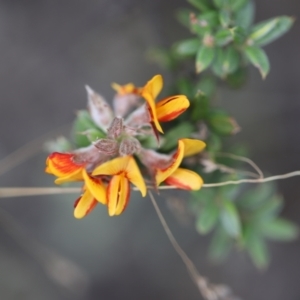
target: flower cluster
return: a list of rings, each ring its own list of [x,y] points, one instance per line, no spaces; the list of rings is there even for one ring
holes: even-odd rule
[[[183,95],[177,95],[168,97],[156,102],[157,97],[163,87],[163,81],[161,75],[156,75],[142,87],[136,87],[131,83],[123,86],[116,84],[111,85],[117,91],[113,101],[113,108],[110,107],[103,97],[93,91],[90,87],[86,87],[88,96],[88,109],[90,117],[96,126],[104,133],[104,137],[94,140],[89,146],[76,149],[65,153],[55,152],[49,155],[46,162],[46,172],[57,177],[54,183],[59,184],[68,182],[83,181],[83,193],[75,203],[74,217],[81,218],[85,216],[99,203],[107,205],[109,216],[120,215],[125,209],[130,198],[131,184],[145,196],[148,188],[156,189],[162,183],[183,189],[192,190],[199,190],[203,183],[202,179],[196,172],[179,167],[184,158],[198,153],[204,149],[205,143],[199,140],[191,139],[179,139],[177,148],[173,153],[165,154],[144,147],[142,142],[145,137],[154,136],[159,146],[159,134],[163,132],[160,122],[171,121],[185,111],[189,106],[189,100]],[[143,165],[143,176],[140,170],[139,165]]]

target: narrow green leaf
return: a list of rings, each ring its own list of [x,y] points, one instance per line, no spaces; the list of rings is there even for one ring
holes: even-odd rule
[[[239,45],[243,45],[246,41],[247,37],[247,33],[245,29],[243,27],[239,26],[235,27],[230,29],[230,30],[232,34],[233,38],[235,44]]]
[[[200,46],[197,53],[196,60],[196,73],[200,73],[204,71],[205,69],[209,67],[213,60],[215,53],[215,49],[211,47],[201,46]]]
[[[260,23],[255,26],[254,27],[249,37],[250,40],[254,41],[255,44],[259,46],[263,46],[269,44],[283,35],[290,29],[294,22],[294,18],[286,16],[280,16],[282,17],[277,17]]]
[[[234,134],[238,132],[240,128],[239,127],[235,120],[231,117],[225,112],[217,110],[214,110],[209,113],[207,122],[211,130],[220,135],[227,135]]]
[[[216,88],[216,81],[215,77],[211,76],[202,76],[196,87],[196,90],[199,91],[205,95],[205,96],[210,97],[214,95]]]
[[[178,21],[184,26],[188,28],[190,28],[190,16],[192,12],[193,14],[192,10],[183,8],[182,8],[177,11],[176,10],[175,16]]]
[[[215,43],[217,46],[221,46],[221,47],[226,45],[230,43],[233,39],[233,35],[231,30],[227,29],[222,29],[218,31],[215,36]]]
[[[231,16],[228,10],[222,10],[219,12],[219,16],[220,24],[221,24],[223,28],[227,28],[229,25],[231,21]]]
[[[244,237],[247,251],[248,251],[252,260],[256,266],[258,268],[262,269],[266,268],[269,263],[270,258],[268,248],[267,250],[266,244],[263,238],[260,234],[260,233],[256,231],[251,227],[247,227],[245,230]]]
[[[249,46],[244,49],[245,52],[244,52],[246,56],[249,60],[255,67],[259,69],[260,72],[263,79],[265,79],[270,70],[270,67],[269,60],[264,50],[260,48],[252,46]]]
[[[206,234],[211,231],[217,222],[219,217],[219,209],[218,207],[214,202],[212,198],[211,201],[206,204],[202,209],[197,219],[196,224],[196,229],[202,234]]]
[[[222,148],[222,143],[221,139],[218,134],[211,133],[208,138],[206,142],[207,144],[207,148],[205,149],[209,152],[219,152]]]
[[[177,146],[178,140],[178,139],[183,138],[189,137],[194,130],[194,126],[189,122],[183,122],[169,130],[164,136],[162,144],[163,145],[159,148],[163,151],[168,151],[173,149]]]
[[[221,227],[219,227],[213,236],[209,249],[209,255],[212,260],[216,261],[220,261],[224,259],[228,254],[232,246],[232,241],[225,230]]]
[[[190,24],[191,31],[197,34],[201,37],[202,37],[206,34],[210,34],[219,24],[219,19],[218,12],[216,11],[208,11],[206,12],[201,14],[197,16],[194,14]]]
[[[296,225],[289,221],[284,219],[278,218],[264,224],[263,228],[262,226],[262,231],[264,235],[268,238],[275,240],[284,241],[289,241],[294,239],[297,238],[299,231],[298,227]]]
[[[253,1],[248,1],[248,3],[236,12],[235,17],[235,23],[236,25],[245,29],[248,29],[251,25],[253,23],[254,15],[254,5]]]
[[[237,11],[241,9],[247,4],[248,0],[229,0],[229,5],[232,11]]]
[[[224,201],[220,216],[221,224],[222,222],[223,227],[226,231],[231,237],[236,238],[240,236],[241,232],[241,227],[240,218],[237,210],[233,202],[229,201]]]
[[[173,48],[175,53],[178,55],[183,56],[191,56],[196,55],[197,51],[200,46],[201,43],[199,39],[197,38],[191,38],[193,39],[189,39],[181,41],[176,43]]]
[[[187,0],[188,2],[189,3],[203,12],[204,12],[211,9],[212,8],[210,2],[211,1],[205,0]]]
[[[206,95],[200,94],[195,97],[193,102],[192,105],[192,110],[191,114],[193,122],[194,121],[198,121],[202,120],[206,118],[209,111],[209,107],[210,103],[209,99]]]

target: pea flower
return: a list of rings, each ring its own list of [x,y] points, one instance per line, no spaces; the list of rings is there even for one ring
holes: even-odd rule
[[[172,185],[182,189],[195,190],[201,188],[203,182],[200,176],[191,170],[180,168],[184,157],[196,154],[205,147],[205,143],[199,140],[185,139],[179,140],[177,150],[171,154],[162,154],[143,146],[143,139],[152,136],[158,137],[158,132],[163,133],[159,122],[172,121],[189,107],[189,100],[183,95],[178,95],[167,97],[156,103],[156,99],[162,88],[163,82],[161,75],[156,75],[142,87],[137,87],[131,83],[124,85],[112,84],[117,93],[113,99],[113,107],[100,95],[87,86],[88,102],[87,106],[91,122],[103,133],[100,138],[90,140],[91,145],[64,153],[60,152],[55,152],[49,155],[46,161],[46,172],[57,177],[54,183],[59,184],[76,181],[83,182],[82,194],[75,202],[74,217],[82,218],[92,211],[98,203],[107,205],[109,216],[116,216],[124,212],[129,202],[131,187],[132,183],[141,193],[144,198],[147,191],[145,180],[146,174],[141,173],[135,158],[146,166],[151,181],[155,189],[162,183]],[[89,126],[83,134],[90,133]]]

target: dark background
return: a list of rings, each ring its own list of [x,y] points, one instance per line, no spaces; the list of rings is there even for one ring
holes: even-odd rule
[[[189,33],[174,20],[173,13],[178,7],[186,6],[185,1],[149,0],[90,0],[86,1],[74,0],[0,0],[0,157],[3,158],[26,143],[54,129],[73,121],[75,110],[85,108],[86,100],[84,84],[88,84],[108,99],[112,97],[111,82],[126,83],[131,81],[141,86],[155,74],[162,72],[158,67],[146,61],[144,52],[152,46],[168,46],[176,39],[188,37]],[[0,299],[44,300],[53,299],[174,299],[201,299],[184,266],[168,241],[148,198],[133,197],[126,213],[117,218],[108,218],[105,207],[100,207],[88,217],[80,221],[74,219],[72,206],[76,195],[0,199]],[[248,85],[239,91],[222,90],[220,94],[221,104],[235,116],[242,129],[235,140],[248,145],[251,150],[251,156],[263,170],[276,175],[300,169],[299,101],[300,83],[299,20],[285,37],[266,47],[271,63],[272,71],[264,82],[253,68]],[[300,240],[287,244],[270,243],[272,261],[270,267],[264,272],[257,271],[244,253],[234,251],[223,265],[214,265],[207,259],[208,237],[201,237],[195,232],[192,221],[184,226],[178,222],[168,208],[164,199],[160,198],[159,203],[179,242],[194,261],[201,273],[217,283],[221,282],[231,286],[243,299],[300,300]],[[36,150],[39,154],[1,176],[1,186],[54,186],[52,178],[43,172],[46,154],[33,146],[32,151]],[[300,4],[298,0],[261,0],[257,4],[257,21],[283,14],[300,17]],[[299,224],[300,202],[300,178],[293,178],[278,183],[286,201],[283,215]]]

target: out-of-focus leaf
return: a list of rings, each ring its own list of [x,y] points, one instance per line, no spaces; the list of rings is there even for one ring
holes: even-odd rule
[[[183,77],[185,78],[179,78],[181,79],[177,80],[176,85],[179,95],[180,94],[186,95],[189,99],[191,99],[195,96],[196,90],[195,92],[195,88],[191,81],[187,78]]]
[[[227,28],[229,25],[231,20],[231,16],[228,10],[222,10],[219,12],[219,16],[220,24],[221,24],[223,28]]]
[[[260,72],[263,79],[266,77],[270,70],[270,67],[269,60],[264,50],[260,48],[252,46],[249,46],[244,49],[244,51],[245,55],[254,66],[259,69]]]
[[[226,81],[230,87],[234,88],[238,88],[244,85],[246,81],[247,77],[247,69],[244,67],[240,67],[234,72],[230,74],[226,77]]]
[[[81,110],[77,112],[77,117],[73,125],[72,136],[73,139],[77,147],[84,147],[90,145],[91,143],[87,135],[81,134],[88,130],[93,129],[98,130],[99,134],[99,138],[105,137],[105,133],[101,131],[102,130],[95,125],[95,124],[92,120],[87,110]]]
[[[192,10],[183,8],[182,8],[178,10],[175,15],[176,19],[184,26],[188,28],[190,28],[190,16],[192,12],[193,14]]]
[[[210,33],[219,25],[219,21],[218,12],[214,11],[208,11],[206,12],[201,14],[197,16],[196,15],[192,15],[191,20],[191,31],[195,33],[202,37],[203,36]]]
[[[238,26],[231,29],[230,30],[232,34],[233,38],[235,44],[239,45],[243,45],[245,42],[247,38],[247,33],[243,27]]]
[[[294,18],[286,16],[282,16],[280,17],[272,18],[272,19],[262,22],[254,26],[249,37],[249,39],[259,46],[263,46],[268,44],[280,37],[284,34],[290,29],[293,24],[294,20]]]
[[[284,219],[278,218],[264,224],[262,228],[262,231],[264,235],[268,238],[275,240],[284,241],[289,241],[294,239],[297,238],[299,231],[298,227],[296,225],[289,221]]]
[[[219,227],[213,236],[209,249],[209,255],[212,260],[217,261],[223,260],[228,254],[232,246],[232,241],[231,239],[223,228]]]
[[[229,0],[229,5],[231,10],[233,11],[237,11],[241,9],[247,4],[248,0]]]
[[[170,51],[160,48],[153,48],[148,51],[147,52],[146,56],[148,60],[155,63],[164,68],[172,70],[173,69],[177,66],[177,62],[175,60],[173,56],[172,58],[172,54]]]
[[[221,223],[224,229],[231,237],[236,238],[240,236],[241,232],[241,224],[239,214],[233,202],[231,201],[224,201],[222,207],[220,217]]]
[[[213,0],[214,5],[219,9],[221,8],[226,4],[227,4],[228,1],[226,0]]]
[[[211,2],[208,0],[187,0],[188,2],[189,3],[203,12],[204,12],[211,9],[212,8],[211,6]]]
[[[253,220],[256,220],[257,222],[264,223],[268,222],[276,217],[282,208],[283,202],[283,198],[279,195],[274,195],[272,198],[268,199],[268,201],[263,204],[255,213]]]
[[[213,60],[215,53],[215,49],[211,47],[207,47],[203,45],[199,47],[196,58],[196,73],[198,73],[202,72],[207,68],[209,67]]]
[[[173,149],[177,146],[178,140],[178,139],[185,138],[190,136],[194,129],[194,126],[189,122],[183,122],[169,130],[164,136],[163,143],[161,147],[159,148],[163,151],[168,151]]]
[[[201,42],[200,42],[199,38],[191,38],[193,39],[189,39],[177,42],[174,46],[174,48],[173,48],[175,53],[180,56],[192,56],[196,55],[197,51],[200,46]]]
[[[139,138],[139,140],[141,144],[144,148],[152,149],[156,149],[157,147],[157,143],[158,145],[157,139],[156,137],[152,135],[148,135],[148,136],[141,138]]]
[[[209,204],[215,196],[216,192],[214,189],[201,189],[197,191],[191,191],[191,195],[194,203],[195,202],[196,203],[196,207],[194,207],[198,213],[198,211],[200,212],[203,206]],[[200,207],[200,211],[199,209]]]
[[[256,210],[260,207],[266,202],[268,201],[275,191],[275,187],[273,183],[266,183],[264,184],[260,184],[255,187],[251,186],[249,190],[242,195],[237,203],[237,205],[241,208],[252,211]]]
[[[216,133],[220,135],[228,135],[237,133],[239,131],[239,127],[235,120],[229,116],[226,112],[215,110],[214,110],[209,113],[207,122],[208,122],[209,127]]]
[[[196,223],[196,228],[201,234],[205,234],[211,231],[216,224],[218,220],[219,216],[219,209],[217,205],[215,203],[213,198],[205,205],[204,205],[198,216]]]
[[[210,76],[202,76],[196,87],[197,89],[197,91],[199,91],[205,95],[205,96],[210,97],[215,93],[216,87],[216,80],[214,77]]]
[[[221,47],[226,45],[230,43],[233,39],[233,35],[231,30],[227,29],[222,29],[218,31],[215,36],[215,43],[217,46],[221,46]]]
[[[248,1],[243,7],[236,12],[235,17],[235,24],[245,29],[248,29],[251,25],[253,23],[254,15],[254,5],[253,1]]]
[[[221,150],[222,146],[222,142],[220,138],[217,134],[211,133],[208,138],[206,142],[207,142],[207,149],[205,149],[209,152],[217,152]]]
[[[202,94],[200,94],[195,97],[193,102],[192,105],[192,113],[191,113],[193,122],[194,121],[198,121],[206,118],[207,115],[209,110],[209,98],[206,96]]]
[[[245,228],[244,237],[246,248],[249,253],[251,258],[256,266],[257,267],[261,269],[265,268],[268,264],[270,259],[269,254],[269,252],[266,246],[266,244],[263,238],[260,234],[260,232],[257,232],[253,227],[249,226]]]

